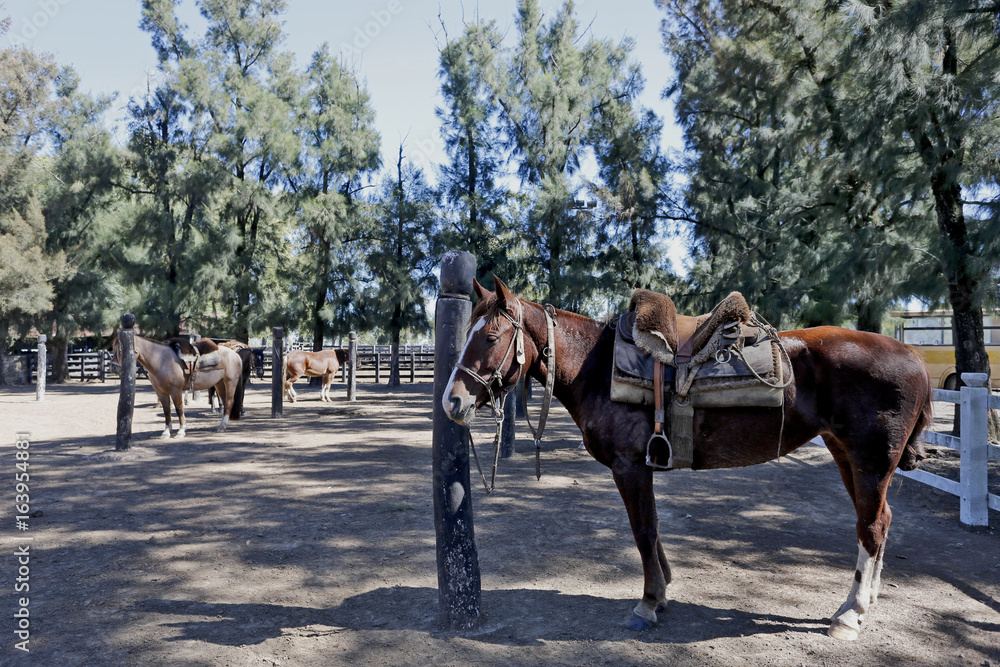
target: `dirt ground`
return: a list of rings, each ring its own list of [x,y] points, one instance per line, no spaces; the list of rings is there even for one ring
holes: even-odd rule
[[[826,636],[827,619],[847,597],[857,552],[853,513],[831,458],[822,447],[806,446],[777,463],[726,471],[661,473],[657,481],[660,527],[675,576],[658,627],[636,634],[623,627],[642,589],[641,565],[610,473],[578,448],[579,433],[561,408],[551,418],[542,457],[543,479],[536,481],[527,429],[519,422],[516,457],[502,461],[497,492],[488,499],[473,479],[476,538],[482,574],[482,623],[476,631],[454,632],[439,628],[431,478],[430,385],[359,386],[359,401],[346,403],[343,385],[335,385],[333,404],[318,402],[318,388],[302,388],[298,404],[284,406],[284,418],[270,419],[270,386],[256,383],[249,392],[247,416],[220,435],[205,402],[191,408],[187,439],[158,440],[163,422],[147,382],[140,381],[135,412],[135,450],[123,458],[113,453],[118,384],[50,385],[45,402],[36,403],[31,388],[0,388],[3,520],[1,663],[5,665],[486,665],[1000,665],[1000,516],[983,532],[965,531],[958,522],[958,499],[910,480],[896,478],[889,497],[894,510],[881,597],[856,642],[839,642]],[[14,650],[17,562],[11,554],[30,536],[30,654]],[[29,431],[31,516],[29,531],[14,530],[14,433]],[[491,419],[482,419],[476,438],[489,450]]]

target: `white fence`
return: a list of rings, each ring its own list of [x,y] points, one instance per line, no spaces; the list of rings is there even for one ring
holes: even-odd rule
[[[988,460],[1000,460],[1000,447],[988,443],[988,409],[1000,409],[1000,396],[991,395],[986,383],[988,375],[979,373],[964,373],[962,378],[966,385],[959,391],[934,389],[934,400],[948,402],[960,405],[961,437],[925,430],[921,438],[927,443],[960,451],[960,480],[955,481],[921,470],[896,473],[960,497],[960,522],[970,526],[987,526],[989,522],[989,509],[1000,511],[1000,496],[988,492]]]

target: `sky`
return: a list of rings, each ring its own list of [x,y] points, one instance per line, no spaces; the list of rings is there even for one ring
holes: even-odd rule
[[[289,0],[285,16],[286,48],[295,54],[297,67],[304,69],[315,50],[324,42],[329,42],[332,52],[344,54],[367,83],[377,115],[376,124],[382,137],[383,164],[393,164],[400,142],[404,142],[404,154],[425,169],[432,181],[436,180],[433,165],[445,163],[445,153],[434,108],[441,105],[438,75],[438,47],[444,37],[441,20],[453,37],[460,33],[463,19],[471,22],[477,16],[495,19],[501,28],[512,27],[516,0],[366,0],[348,1]],[[139,0],[0,0],[0,13],[12,17],[11,31],[0,40],[2,46],[21,41],[37,51],[50,52],[60,65],[72,65],[80,75],[82,88],[92,93],[119,93],[109,122],[117,127],[118,143],[125,145],[125,108],[129,97],[143,94],[157,64],[148,34],[140,30],[141,6]],[[617,40],[627,35],[635,40],[633,58],[641,64],[647,85],[640,103],[656,112],[664,122],[663,147],[667,149],[682,147],[681,135],[674,123],[672,104],[660,97],[670,73],[669,61],[660,46],[660,14],[652,0],[576,0],[578,21],[596,37]],[[182,0],[180,18],[200,34],[202,22],[193,0]],[[554,15],[561,0],[539,0],[546,17]]]

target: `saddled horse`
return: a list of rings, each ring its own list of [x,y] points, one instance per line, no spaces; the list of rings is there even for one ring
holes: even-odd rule
[[[827,633],[839,639],[857,639],[863,617],[877,597],[887,534],[892,515],[885,496],[895,469],[912,470],[924,456],[919,434],[931,418],[931,384],[924,364],[904,344],[885,336],[833,327],[818,327],[779,334],[787,353],[783,377],[793,370],[794,378],[784,389],[784,407],[695,408],[693,469],[729,468],[763,463],[787,454],[819,434],[830,451],[855,508],[859,552],[853,585],[846,601],[833,616]],[[542,306],[518,298],[498,279],[495,294],[474,283],[479,300],[473,312],[473,325],[459,363],[441,397],[444,411],[457,423],[467,423],[494,395],[513,386],[526,374],[545,385],[548,371],[544,351],[547,345],[555,348],[554,394],[581,429],[586,450],[610,469],[625,506],[644,569],[643,594],[626,626],[635,631],[651,627],[665,608],[670,569],[658,532],[652,469],[646,463],[646,448],[654,427],[654,409],[610,400],[611,368],[615,333],[611,324],[553,309],[553,340],[549,340],[547,314]]]
[[[294,382],[304,375],[308,377],[321,377],[322,385],[320,397],[320,401],[330,401],[330,387],[335,378],[335,374],[348,359],[348,351],[344,349],[332,349],[313,352],[298,350],[289,351],[284,357],[282,370],[284,392],[290,402],[295,402],[297,395],[292,386]]]
[[[234,400],[243,407],[245,389],[251,383],[251,379],[256,369],[255,356],[253,349],[247,344],[237,340],[233,339],[219,343],[219,347],[226,347],[236,352],[240,357],[242,364],[242,371],[241,382],[237,389]],[[208,399],[211,411],[215,413],[217,394],[215,387],[210,387],[208,393]],[[241,406],[241,416],[244,411]],[[222,409],[220,398],[220,409]]]
[[[183,339],[173,339],[167,342],[156,341],[135,335],[135,348],[138,361],[147,370],[151,384],[164,411],[165,425],[161,438],[169,438],[171,434],[171,415],[170,404],[172,400],[177,413],[179,425],[176,437],[184,437],[186,431],[182,397],[189,384],[185,371],[186,362],[181,358],[176,348]],[[237,353],[225,347],[218,347],[218,364],[196,370],[192,389],[200,391],[214,386],[223,402],[222,421],[215,431],[225,431],[230,419],[239,421],[242,409],[242,392],[237,393],[240,388],[243,364]],[[120,351],[116,337],[113,347],[113,362],[120,365]]]

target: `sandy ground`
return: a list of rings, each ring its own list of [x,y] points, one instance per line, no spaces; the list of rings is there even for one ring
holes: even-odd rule
[[[881,597],[857,642],[839,642],[825,636],[826,620],[843,602],[852,582],[856,548],[853,512],[831,458],[822,447],[806,446],[777,463],[728,471],[662,473],[657,478],[660,527],[675,576],[659,626],[639,634],[623,628],[643,585],[639,560],[611,474],[577,447],[579,434],[561,408],[551,418],[542,458],[543,478],[536,482],[526,427],[520,422],[516,457],[502,461],[497,492],[488,498],[474,485],[475,529],[483,581],[481,625],[468,633],[439,628],[431,483],[430,384],[406,385],[398,390],[361,384],[357,403],[345,402],[343,385],[335,386],[333,404],[318,402],[318,388],[301,388],[302,401],[285,407],[284,418],[270,420],[269,385],[253,385],[245,418],[220,434],[204,403],[191,408],[187,439],[158,440],[163,421],[147,382],[140,381],[135,414],[135,451],[123,457],[113,453],[117,383],[50,386],[46,401],[37,404],[30,388],[0,389],[3,542],[0,664],[7,665],[572,665],[1000,665],[1000,517],[992,513],[992,528],[975,533],[960,527],[957,498],[898,477],[889,495],[894,511]],[[30,543],[30,654],[15,650],[16,548]],[[30,432],[30,499],[32,512],[27,532],[14,529],[15,432]],[[490,449],[489,419],[483,419],[476,439]]]

